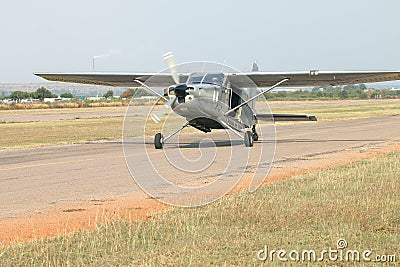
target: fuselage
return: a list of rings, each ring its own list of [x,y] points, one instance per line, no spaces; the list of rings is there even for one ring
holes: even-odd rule
[[[173,104],[172,108],[174,112],[186,118],[192,126],[208,133],[212,129],[221,129],[227,127],[221,121],[226,123],[237,130],[249,127],[253,124],[253,115],[250,108],[250,115],[248,109],[243,108],[226,116],[225,113],[232,108],[240,104],[251,96],[251,90],[246,88],[239,90],[234,90],[228,80],[225,74],[221,73],[192,73],[185,84],[171,86],[168,90],[169,97],[177,97]]]

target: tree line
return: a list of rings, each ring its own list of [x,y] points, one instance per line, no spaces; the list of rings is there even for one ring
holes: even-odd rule
[[[283,100],[322,99],[328,100],[329,99],[381,99],[400,98],[400,91],[396,90],[392,90],[386,89],[380,90],[372,89],[368,90],[364,83],[359,85],[347,85],[342,87],[338,86],[316,87],[309,91],[304,90],[290,91],[278,91],[271,93],[265,94],[266,99],[271,100]]]
[[[367,90],[367,87],[363,83],[358,85],[347,85],[342,87],[338,86],[316,87],[309,91],[304,90],[290,91],[277,91],[265,94],[265,97],[269,100],[291,100],[314,99],[366,99],[389,98],[400,98],[400,90],[387,90],[389,89],[377,90],[373,89]],[[42,101],[46,98],[54,98],[58,97],[46,88],[42,87],[33,92],[14,91],[10,95],[0,97],[3,99],[9,99],[16,101],[26,99],[38,99]],[[140,88],[136,89],[129,89],[122,92],[120,98],[125,99],[129,99],[133,97],[152,96],[152,94],[144,89]],[[67,92],[60,95],[61,98],[66,98],[73,99],[75,96],[71,93]],[[113,98],[114,93],[111,89],[102,96],[108,99]]]
[[[58,96],[53,93],[49,90],[43,87],[39,87],[36,91],[32,92],[19,91],[15,91],[8,95],[4,95],[0,96],[0,99],[10,99],[16,101],[26,99],[38,99],[43,101],[46,98],[57,98]],[[127,89],[121,94],[120,98],[128,98],[146,96],[152,96],[151,93],[141,88],[135,89]],[[113,98],[114,94],[114,90],[109,90],[102,96],[107,99]],[[76,96],[69,92],[58,95],[62,98],[68,98],[72,99],[76,97]]]

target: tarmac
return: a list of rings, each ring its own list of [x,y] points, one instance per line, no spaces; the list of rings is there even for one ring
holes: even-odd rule
[[[91,202],[106,199],[114,199],[124,195],[134,195],[138,201],[147,197],[132,177],[127,166],[127,162],[138,162],[149,159],[155,164],[160,163],[159,170],[166,175],[175,176],[177,184],[206,184],[212,182],[212,174],[200,177],[201,171],[195,172],[196,178],[190,175],[177,177],[176,166],[172,167],[166,163],[164,150],[155,150],[150,140],[144,146],[148,153],[143,153],[143,145],[132,143],[129,147],[129,155],[125,158],[123,145],[119,142],[105,142],[0,151],[0,220],[20,217],[65,206],[69,207],[77,202]],[[276,126],[276,148],[271,171],[266,179],[267,181],[277,173],[285,174],[294,173],[317,168],[332,162],[340,162],[341,157],[365,153],[385,147],[399,146],[400,142],[400,116],[389,116],[327,122],[291,124],[284,124]],[[220,174],[228,157],[238,158],[247,153],[251,154],[248,161],[232,169],[229,176],[247,175],[260,167],[265,168],[264,176],[268,174],[269,168],[264,167],[265,163],[253,158],[264,144],[271,148],[272,140],[262,140],[254,143],[254,148],[245,148],[241,140],[226,142],[223,135],[217,131],[209,134],[198,133],[185,136],[180,144],[172,142],[165,150],[170,151],[181,151],[186,155],[192,155],[194,160],[199,159],[199,139],[210,137],[217,141],[215,146],[204,146],[205,151],[216,151],[216,157],[210,161],[215,168],[215,175]],[[134,174],[144,177],[148,174],[148,170],[139,168]],[[242,152],[231,155],[232,146]],[[172,154],[172,160],[180,155]],[[156,184],[153,184],[154,189],[158,189]]]

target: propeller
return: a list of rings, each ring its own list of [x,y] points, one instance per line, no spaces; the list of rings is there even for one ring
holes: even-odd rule
[[[165,60],[168,65],[169,70],[176,85],[178,85],[180,81],[180,80],[175,67],[174,57],[171,51],[163,55],[163,59]],[[176,96],[172,94],[166,104],[155,114],[152,114],[151,117],[154,122],[158,123],[162,120],[160,118],[167,112],[168,108],[172,106],[175,102],[176,100]]]
[[[168,65],[169,70],[176,85],[180,83],[180,81],[179,77],[176,71],[174,59],[172,52],[168,52],[163,55],[163,59],[165,60]]]
[[[168,108],[172,106],[174,103],[176,99],[176,97],[172,95],[172,96],[169,97],[169,99],[163,106],[156,114],[152,114],[151,117],[154,122],[159,123],[161,121],[160,117],[167,113]]]

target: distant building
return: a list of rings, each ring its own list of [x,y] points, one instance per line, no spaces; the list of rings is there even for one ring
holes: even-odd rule
[[[52,103],[62,101],[62,99],[59,95],[57,98],[45,98],[44,97],[43,102],[48,103]]]
[[[139,99],[154,100],[160,98],[156,96],[142,96],[140,98],[136,98],[134,99]]]
[[[0,101],[4,104],[10,104],[15,103],[17,102],[11,99],[4,99]]]
[[[98,95],[95,97],[87,97],[87,100],[94,101],[106,100],[105,99],[105,97],[99,97]]]
[[[55,102],[55,98],[45,98],[44,97],[43,102],[47,103],[51,103]]]

